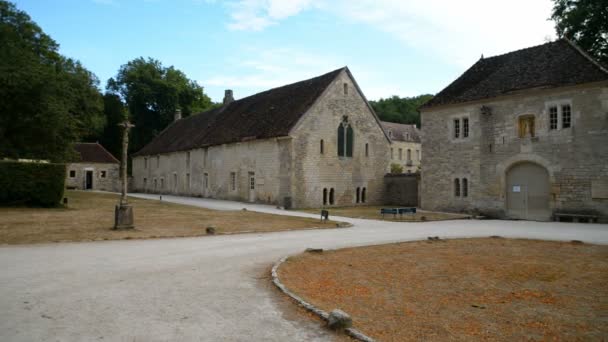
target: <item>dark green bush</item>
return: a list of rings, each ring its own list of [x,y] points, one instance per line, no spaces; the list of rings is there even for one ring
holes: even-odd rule
[[[31,163],[7,161],[0,161],[0,205],[21,205],[50,207],[59,205],[62,199],[65,187],[66,169],[65,164]]]

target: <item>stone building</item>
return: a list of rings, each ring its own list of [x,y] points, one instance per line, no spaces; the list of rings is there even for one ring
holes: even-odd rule
[[[422,148],[426,163],[422,171],[421,198],[423,209],[461,211],[478,210],[491,216],[548,221],[556,213],[574,213],[599,215],[604,222],[608,214],[608,71],[569,41],[559,40],[554,42],[489,58],[482,58],[434,98],[420,108],[422,123]]]
[[[120,164],[118,160],[101,145],[97,143],[77,143],[74,147],[79,157],[78,161],[66,165],[66,187],[70,189],[89,190],[120,191],[120,177],[119,172]]]
[[[387,122],[380,122],[391,140],[390,151],[390,159],[387,168],[387,172],[391,172],[391,164],[397,164],[403,168],[403,173],[415,173],[420,171],[421,157],[421,147],[419,130],[415,125],[411,125]]]
[[[262,92],[239,100],[232,100],[232,92],[228,90],[222,107],[181,119],[178,115],[175,121],[133,157],[134,188],[138,191],[268,203],[297,208],[382,203],[383,177],[388,158],[389,139],[385,134],[376,115],[368,103],[347,67],[314,78]]]

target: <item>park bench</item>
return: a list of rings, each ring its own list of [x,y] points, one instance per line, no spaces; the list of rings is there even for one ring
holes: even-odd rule
[[[404,214],[407,215],[415,215],[416,213],[416,208],[414,207],[406,207],[404,208],[381,208],[380,211],[380,215],[381,213],[383,220],[385,215],[392,215],[395,219],[397,214],[398,215],[402,218]]]
[[[584,214],[559,213],[554,213],[554,221],[563,222],[568,222],[591,223],[597,223],[598,219],[598,215]]]

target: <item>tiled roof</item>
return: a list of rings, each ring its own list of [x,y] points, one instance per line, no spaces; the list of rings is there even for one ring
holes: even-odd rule
[[[516,91],[534,88],[550,88],[574,85],[608,80],[608,71],[572,43],[564,39],[488,58],[482,58],[457,79],[419,109],[424,109],[436,106],[479,100],[508,94]]]
[[[119,161],[101,145],[98,143],[76,143],[74,147],[80,158],[75,162],[92,163],[119,163]]]
[[[232,102],[225,106],[201,113],[176,121],[170,125],[148,144],[133,156],[148,155],[188,150],[201,147],[257,139],[287,136],[291,129],[322,93],[337,76],[341,72],[348,69],[344,67],[314,78],[272,89]]]
[[[419,131],[416,125],[402,124],[382,121],[381,124],[383,128],[391,140],[400,141],[420,143],[420,138]]]

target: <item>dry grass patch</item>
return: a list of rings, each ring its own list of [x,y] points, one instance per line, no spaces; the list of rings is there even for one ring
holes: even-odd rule
[[[285,285],[306,300],[327,311],[339,308],[352,315],[355,327],[372,337],[382,341],[432,340],[436,341],[457,340],[496,340],[509,341],[532,340],[608,340],[608,246],[525,240],[489,239],[461,239],[461,240],[413,242],[330,251],[319,254],[304,254],[289,259],[279,270],[279,277]]]
[[[118,200],[119,195],[76,191],[69,191],[65,193],[69,200],[69,208],[0,208],[0,244],[15,244],[68,241],[105,240],[137,238],[180,237],[206,235],[205,228],[214,225],[217,233],[264,232],[311,228],[336,228],[336,222],[321,223],[316,219],[283,216],[245,211],[220,211],[151,200],[129,198],[134,207],[136,229],[127,231],[112,231],[114,220],[114,207]]]
[[[416,214],[412,215],[406,215],[393,217],[393,215],[385,215],[384,219],[380,213],[380,208],[399,208],[399,206],[354,206],[350,207],[330,207],[325,209],[329,211],[330,219],[332,216],[348,217],[355,218],[384,220],[391,221],[401,221],[405,222],[412,221],[435,221],[461,219],[468,218],[468,215],[453,213],[446,213],[426,211],[418,209]],[[305,209],[301,211],[320,215],[321,209]]]

